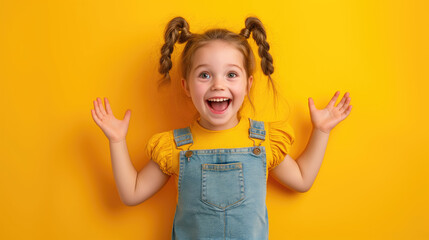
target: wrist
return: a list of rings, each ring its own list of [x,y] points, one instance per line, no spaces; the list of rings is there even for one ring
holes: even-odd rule
[[[122,139],[112,140],[109,139],[109,143],[114,144],[119,143],[126,142],[126,139]]]
[[[315,127],[313,127],[313,131],[316,133],[322,134],[324,135],[328,135],[330,134],[330,130],[323,129]]]

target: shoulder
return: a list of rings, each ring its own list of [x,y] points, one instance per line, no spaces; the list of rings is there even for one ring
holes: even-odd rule
[[[260,134],[265,134],[269,141],[270,140],[282,140],[281,138],[291,144],[293,143],[295,139],[295,135],[294,130],[291,125],[287,120],[273,121],[257,121],[250,118],[249,119],[249,128],[252,129],[252,125],[254,129],[249,131],[255,131]]]
[[[173,130],[169,130],[169,131],[160,132],[155,134],[151,136],[148,142],[148,146],[152,146],[152,147],[160,145],[164,145],[170,142],[174,139],[173,134]]]
[[[266,130],[268,132],[268,136],[272,139],[277,140],[277,138],[285,138],[284,140],[288,141],[291,145],[294,142],[295,138],[295,133],[293,128],[289,122],[285,120],[280,120],[282,121],[277,121],[265,122]]]
[[[265,128],[267,132],[267,137],[268,143],[272,153],[272,157],[271,162],[268,163],[269,169],[270,170],[275,167],[283,161],[286,155],[290,153],[292,145],[295,141],[295,134],[293,129],[291,125],[288,121],[282,120],[284,121],[279,121],[265,122]]]
[[[173,130],[169,130],[171,131],[167,131],[154,134],[149,140],[146,145],[146,155],[160,166],[161,170],[165,173],[169,175],[173,174],[171,166],[173,146],[174,143]]]

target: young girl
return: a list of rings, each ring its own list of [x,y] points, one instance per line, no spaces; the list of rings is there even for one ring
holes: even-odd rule
[[[244,29],[238,34],[222,29],[211,29],[202,34],[191,33],[187,22],[182,17],[176,17],[167,24],[165,35],[165,43],[161,50],[160,73],[164,74],[163,81],[170,82],[169,71],[172,67],[171,54],[177,41],[186,45],[181,56],[181,84],[186,94],[192,101],[199,114],[198,118],[187,127],[156,134],[152,137],[147,145],[147,152],[151,160],[141,171],[137,172],[129,158],[126,142],[126,137],[131,111],[127,110],[123,120],[119,120],[114,117],[107,98],[105,98],[105,109],[100,98],[93,102],[95,110],[91,110],[93,119],[109,139],[113,171],[121,199],[127,205],[136,205],[146,200],[156,193],[166,183],[170,176],[174,175],[178,192],[177,203],[172,232],[172,239],[268,239],[268,216],[265,202],[268,171],[280,183],[299,192],[307,192],[312,185],[320,168],[331,130],[349,115],[351,110],[349,93],[345,94],[339,103],[335,106],[339,94],[338,90],[323,110],[316,109],[312,98],[308,100],[313,129],[308,145],[301,155],[295,160],[288,155],[294,139],[293,130],[287,122],[265,122],[243,117],[239,114],[244,100],[252,86],[255,63],[253,52],[247,40],[251,33],[258,46],[262,69],[272,85],[273,59],[268,52],[269,46],[264,28],[259,19],[252,17],[246,19]]]

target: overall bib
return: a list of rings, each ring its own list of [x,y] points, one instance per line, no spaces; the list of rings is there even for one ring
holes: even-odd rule
[[[187,151],[180,151],[180,169],[178,183],[178,198],[172,232],[172,239],[185,240],[201,239],[206,240],[268,240],[268,215],[265,201],[266,197],[266,152],[264,147],[259,145],[265,140],[264,123],[250,119],[249,137],[254,143],[254,147],[220,149],[188,150],[193,142],[192,134],[189,127],[174,130],[175,143],[178,148],[183,145],[190,144]],[[259,142],[258,147],[255,142]]]

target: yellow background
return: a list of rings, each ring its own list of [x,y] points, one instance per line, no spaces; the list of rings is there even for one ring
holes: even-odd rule
[[[192,32],[200,33],[210,27],[224,27],[239,33],[247,16],[258,16],[265,25],[275,68],[274,76],[281,94],[278,115],[274,114],[271,101],[266,99],[264,89],[266,77],[260,73],[259,56],[254,97],[257,112],[255,119],[269,120],[289,117],[297,137],[290,156],[297,158],[306,146],[311,130],[307,99],[312,96],[318,108],[324,107],[336,90],[350,92],[352,109],[350,116],[332,131],[323,164],[312,188],[307,193],[295,193],[269,178],[267,200],[271,239],[429,239],[428,174],[429,162],[427,112],[429,51],[428,47],[429,5],[427,1],[380,1],[368,0],[342,1],[144,1],[0,1],[0,36],[1,164],[0,170],[1,204],[0,239],[166,239],[170,238],[175,206],[175,187],[172,178],[163,189],[144,203],[134,207],[126,206],[121,202],[114,182],[107,139],[91,117],[92,101],[97,97],[108,97],[116,117],[122,119],[126,110],[131,108],[132,114],[127,139],[131,159],[138,171],[148,162],[143,150],[149,137],[158,132],[185,126],[191,118],[189,107],[176,91],[175,84],[157,91],[155,82],[161,75],[157,72],[165,24],[178,14],[188,20]],[[176,60],[184,45],[177,45],[172,57]],[[173,64],[172,77],[177,80],[177,64]]]

